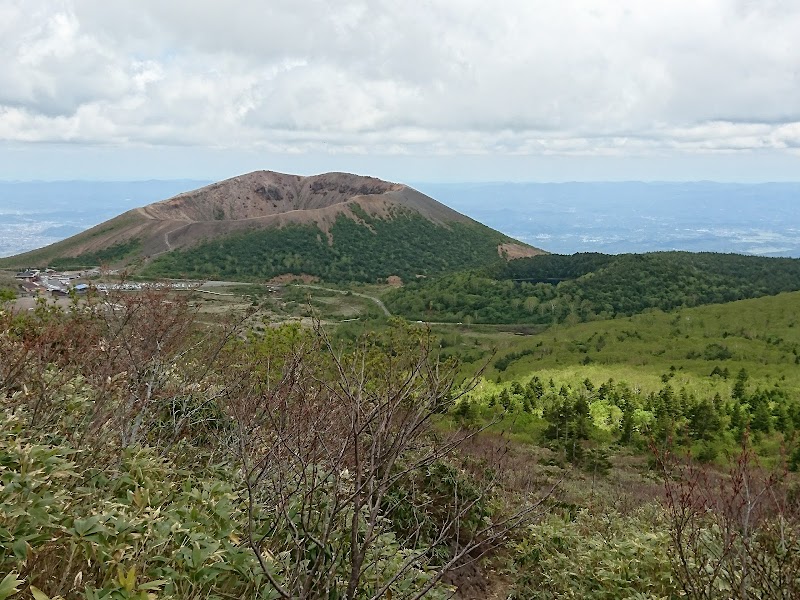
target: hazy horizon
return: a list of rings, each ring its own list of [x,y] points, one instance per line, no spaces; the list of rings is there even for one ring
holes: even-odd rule
[[[459,211],[514,238],[549,251],[567,254],[590,251],[616,253],[672,250],[731,252],[760,255],[800,257],[800,182],[765,182],[751,184],[701,181],[687,182],[469,182],[443,183],[418,181],[408,184]],[[133,181],[64,181],[0,182],[0,256],[12,255],[59,241],[135,207],[155,202],[212,182],[203,180],[149,180]]]
[[[510,180],[498,179],[472,180],[434,180],[414,179],[406,181],[400,180],[388,180],[414,187],[418,185],[443,185],[476,186],[492,184],[506,184],[513,185],[518,184],[547,185],[570,184],[621,184],[630,183],[653,184],[710,184],[755,186],[769,184],[800,184],[800,176],[796,179],[784,179],[749,181],[726,180],[716,179],[615,179],[611,180],[585,179],[565,179],[561,180],[531,179]],[[208,179],[185,177],[166,178],[152,177],[111,179],[93,178],[58,178],[50,179],[46,178],[26,179],[0,179],[0,184],[52,183],[142,183],[163,182],[167,183],[178,182],[192,182],[209,185],[227,179],[243,175],[250,172],[242,172],[220,179]],[[367,173],[357,173],[350,171],[326,171],[312,174],[321,175],[326,173],[337,172],[349,173],[372,177],[378,177]]]

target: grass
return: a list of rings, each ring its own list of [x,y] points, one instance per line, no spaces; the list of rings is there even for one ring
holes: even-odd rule
[[[366,321],[382,323],[383,314],[374,302],[367,298],[350,293],[346,290],[335,290],[317,289],[291,285],[237,284],[215,286],[212,290],[222,295],[201,294],[193,292],[201,312],[217,316],[230,313],[244,314],[248,309],[257,311],[252,320],[252,326],[258,331],[271,324],[297,320],[305,320],[313,316],[320,319],[332,329],[341,323],[347,324],[352,321]]]
[[[750,375],[749,388],[780,385],[792,402],[800,392],[800,327],[797,322],[800,291],[757,299],[669,312],[653,311],[638,316],[570,325],[560,324],[544,330],[484,326],[432,325],[442,354],[457,356],[465,361],[465,374],[487,363],[488,368],[471,397],[478,401],[473,423],[486,422],[501,411],[497,404],[487,405],[486,399],[513,388],[512,382],[526,382],[535,374],[550,388],[549,381],[579,390],[586,379],[598,386],[611,378],[645,394],[663,389],[665,383],[703,399],[718,393],[724,399],[730,398],[737,372],[744,367]],[[562,573],[573,564],[583,564],[583,554],[590,548],[596,556],[621,556],[617,571],[626,576],[631,565],[629,547],[639,558],[644,551],[640,541],[650,539],[654,531],[667,535],[660,520],[639,519],[641,507],[655,511],[653,500],[660,498],[664,488],[649,469],[647,444],[624,444],[591,413],[594,427],[590,439],[579,442],[587,453],[581,461],[569,462],[565,446],[548,438],[545,411],[552,397],[530,409],[516,409],[465,448],[477,464],[488,457],[502,456],[502,468],[498,473],[500,487],[505,490],[528,490],[562,481],[548,506],[551,516],[515,536],[510,542],[525,547],[525,536],[539,535],[537,539],[565,547],[563,564],[550,571]],[[340,339],[386,326],[387,321],[373,301],[343,290],[301,287],[234,284],[212,288],[229,296],[198,294],[193,298],[201,307],[201,320],[213,328],[226,315],[260,307],[266,320],[252,323],[257,330],[282,320],[297,319],[313,310]],[[732,432],[726,429],[710,442],[691,440],[683,446],[697,456],[712,449],[705,460],[723,467],[739,446]],[[774,431],[753,438],[764,467],[775,467],[789,437]],[[511,555],[506,566],[497,559],[497,572],[515,573],[519,580],[533,568],[516,554]],[[461,424],[454,415],[437,415],[437,427],[450,428]],[[381,286],[358,286],[349,291],[378,296]],[[529,555],[536,558],[535,566],[555,553],[540,553],[536,545]],[[504,592],[503,597],[532,597],[529,590],[519,587],[513,595]],[[567,572],[563,588],[572,590],[576,584]],[[610,524],[626,523],[623,533],[616,535]],[[710,373],[715,370],[728,372],[728,378]],[[590,410],[602,404],[600,399],[590,404]],[[662,556],[664,567],[668,573],[669,561]],[[593,530],[587,516],[597,521]],[[563,541],[569,534],[572,546]],[[338,323],[355,317],[355,322]]]
[[[559,379],[620,380],[634,382],[647,391],[659,389],[662,375],[672,373],[676,383],[688,384],[706,380],[715,367],[728,370],[730,386],[739,369],[745,368],[753,379],[780,380],[783,386],[800,393],[800,372],[797,363],[800,352],[800,327],[796,308],[800,302],[800,293],[792,292],[770,297],[685,309],[669,313],[654,311],[632,317],[570,325],[556,325],[538,334],[519,336],[484,327],[457,327],[437,326],[436,331],[454,336],[451,352],[469,355],[480,349],[485,360],[489,348],[496,348],[496,355],[486,372],[487,377],[508,380],[524,378],[535,372],[548,375],[559,374]],[[507,367],[499,370],[496,360],[510,356]],[[478,366],[474,360],[469,366]]]
[[[668,313],[654,309],[642,315],[570,325],[559,324],[546,328],[540,327],[439,324],[430,327],[440,341],[440,354],[460,358],[465,375],[484,367],[485,382],[506,387],[511,381],[526,381],[535,374],[545,381],[577,387],[587,379],[597,386],[611,378],[646,393],[659,391],[667,380],[676,391],[683,389],[699,397],[730,396],[735,377],[742,367],[749,373],[751,389],[777,386],[794,396],[800,394],[800,327],[797,308],[800,304],[800,291],[768,297],[680,310]],[[350,291],[378,298],[388,286],[378,285],[331,286],[330,290],[303,287],[238,284],[214,289],[234,296],[201,295],[197,301],[212,320],[233,310],[261,309],[256,326],[317,316],[341,337],[354,339],[360,331],[380,329],[387,321],[375,303]],[[728,372],[728,378],[710,375],[715,369]],[[14,285],[11,273],[6,275],[9,287]]]
[[[742,367],[748,372],[750,388],[779,386],[794,396],[800,394],[800,370],[797,363],[800,352],[800,328],[796,306],[800,306],[800,291],[770,297],[685,309],[669,313],[653,311],[638,316],[569,325],[560,324],[530,335],[518,335],[519,331],[498,326],[432,325],[430,330],[439,338],[441,356],[456,356],[463,362],[464,376],[484,367],[485,386],[499,386],[491,392],[498,391],[513,381],[526,381],[535,374],[544,380],[577,387],[587,378],[597,386],[612,378],[644,393],[656,392],[663,388],[666,379],[676,391],[682,389],[699,397],[714,396],[729,397],[737,374]],[[360,322],[337,325],[343,337],[354,337],[357,331],[381,328],[386,322],[373,302],[361,297],[305,288],[285,288],[271,300],[281,306],[282,314],[306,315],[309,297],[316,314],[334,326],[334,321],[356,317]],[[381,288],[377,286],[357,286],[361,293],[379,295]],[[728,377],[710,376],[715,369],[728,372]],[[505,369],[498,368],[498,363],[511,356]]]

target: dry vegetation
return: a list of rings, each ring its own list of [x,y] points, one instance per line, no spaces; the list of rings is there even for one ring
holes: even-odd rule
[[[28,314],[2,312],[0,349],[6,359],[0,367],[3,419],[0,435],[4,485],[1,491],[0,526],[5,533],[0,561],[8,575],[2,589],[23,588],[49,597],[144,598],[150,592],[178,598],[239,596],[296,598],[363,597],[432,598],[448,595],[442,578],[454,568],[479,559],[542,508],[545,494],[525,495],[501,508],[492,504],[498,492],[493,476],[471,476],[460,470],[457,449],[477,433],[465,430],[434,435],[433,425],[463,391],[454,386],[455,367],[434,360],[429,333],[397,325],[387,337],[366,338],[354,349],[336,348],[323,331],[289,327],[268,330],[261,336],[243,335],[242,318],[221,322],[213,329],[195,327],[197,312],[184,297],[148,291],[77,302],[66,311],[44,303]],[[193,527],[183,532],[173,526],[191,506]],[[194,485],[181,486],[185,468],[192,470]],[[56,557],[70,556],[67,566]],[[37,476],[26,480],[29,467]]]
[[[799,585],[800,527],[797,480],[774,449],[780,440],[791,451],[793,420],[780,413],[781,397],[763,399],[754,384],[732,373],[731,396],[708,412],[704,397],[668,403],[669,372],[649,397],[610,381],[597,386],[589,379],[552,382],[514,375],[501,384],[463,377],[462,367],[443,350],[459,347],[422,327],[383,321],[367,299],[330,290],[215,287],[224,296],[149,291],[88,298],[62,309],[42,304],[31,311],[0,314],[0,478],[0,569],[9,574],[0,585],[0,599],[12,594],[85,599],[218,598],[459,598],[793,598]],[[312,316],[306,318],[316,327],[272,326],[263,314],[324,309],[334,316],[357,306],[374,318],[365,336],[351,332],[347,322],[334,335]],[[736,459],[699,463],[684,450],[727,445]],[[758,314],[779,324],[785,299],[778,298]],[[773,453],[760,462],[754,452]]]

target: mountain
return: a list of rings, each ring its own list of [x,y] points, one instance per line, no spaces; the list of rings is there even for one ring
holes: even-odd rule
[[[0,258],[34,250],[67,238],[130,209],[211,183],[211,181],[189,180],[140,180],[136,181],[0,181]]]
[[[267,279],[287,274],[317,277],[331,281],[370,281],[396,276],[407,279],[489,264],[500,259],[535,255],[542,252],[485,226],[407,186],[370,177],[341,173],[331,173],[308,177],[264,171],[258,171],[213,184],[127,212],[58,243],[3,260],[0,265],[11,267],[46,266],[65,268],[106,264],[148,276],[241,279]]]

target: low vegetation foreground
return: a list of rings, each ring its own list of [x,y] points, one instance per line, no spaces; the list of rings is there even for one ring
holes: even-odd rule
[[[404,186],[339,173],[306,178],[259,171],[139,209],[48,248],[3,260],[10,271],[0,277],[0,599],[69,600],[280,598],[325,599],[800,598],[800,260],[686,253],[549,255],[502,235]]]

